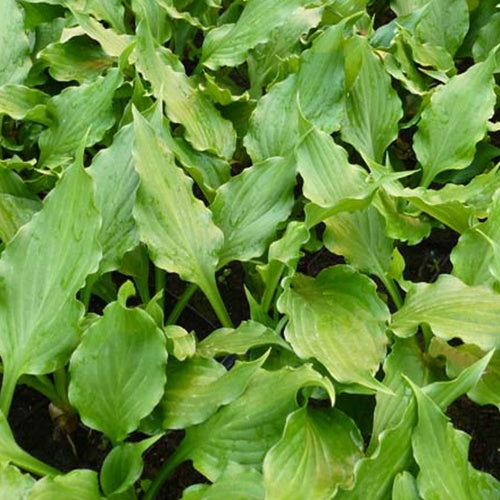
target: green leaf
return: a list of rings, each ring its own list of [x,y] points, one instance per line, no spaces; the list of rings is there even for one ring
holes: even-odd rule
[[[139,70],[152,85],[156,97],[164,101],[168,118],[173,122],[182,124],[186,130],[186,139],[197,149],[201,151],[211,151],[224,158],[231,158],[236,145],[236,134],[231,123],[223,118],[212,102],[207,98],[185,74],[183,66],[173,53],[160,47],[156,47],[146,23],[140,23],[137,32],[137,40],[138,66]]]
[[[115,443],[121,441],[138,427],[141,419],[151,413],[162,396],[166,379],[165,370],[167,355],[164,336],[151,317],[141,309],[130,309],[119,302],[114,302],[105,308],[103,317],[92,324],[85,333],[82,341],[71,357],[69,395],[70,402],[78,411],[83,422],[90,427],[102,431]]]
[[[450,79],[448,83],[437,88],[432,95],[430,101],[424,109],[414,139],[414,150],[423,170],[422,185],[428,187],[438,173],[451,169],[458,170],[464,169],[471,163],[474,156],[476,145],[486,134],[488,120],[493,115],[495,102],[493,71],[495,66],[494,52],[486,61],[474,65],[464,73]],[[467,127],[462,126],[467,122]]]
[[[41,134],[39,139],[40,155],[39,165],[54,167],[67,163],[82,140],[85,136],[85,146],[91,146],[100,140],[104,134],[115,123],[115,117],[112,110],[112,98],[117,87],[121,84],[122,78],[117,69],[110,71],[106,77],[101,77],[89,84],[84,84],[77,87],[68,87],[58,95],[49,100],[47,104],[47,112],[52,120],[50,127]]]
[[[244,10],[235,24],[225,24],[208,32],[203,45],[202,61],[205,66],[214,70],[222,66],[237,66],[245,60],[249,50],[261,44],[268,42],[273,31],[285,24],[287,19],[295,15],[299,11],[317,7],[319,2],[312,0],[283,0],[278,3],[268,0],[249,0],[246,4]]]
[[[275,345],[286,349],[290,349],[288,345],[276,332],[257,322],[252,320],[243,322],[235,329],[229,329],[225,328],[214,331],[199,343],[197,347],[197,354],[202,357],[213,358],[223,355],[231,354],[242,355],[251,349],[258,347],[270,345]]]
[[[99,44],[86,37],[74,37],[63,43],[58,42],[49,45],[39,52],[38,57],[47,63],[50,75],[55,79],[61,81],[70,81],[75,80],[80,83],[93,81],[107,69],[111,67],[113,63],[112,59],[103,51]]]
[[[497,45],[500,44],[500,12],[495,13],[497,14],[492,15],[488,22],[480,30],[476,40],[472,48],[474,59],[477,62],[485,60]]]
[[[103,463],[100,473],[100,481],[104,494],[108,496],[124,493],[131,488],[140,477],[142,473],[144,466],[142,455],[146,450],[162,437],[162,434],[138,442],[121,444],[113,448],[111,452],[107,455]]]
[[[388,272],[391,261],[393,246],[393,240],[386,235],[384,218],[373,206],[369,206],[365,209],[352,212],[342,212],[325,220],[326,228],[323,238],[326,248],[335,254],[344,256],[347,262],[359,270],[372,273],[382,278]]]
[[[64,365],[80,338],[79,321],[83,314],[83,307],[74,297],[83,284],[87,275],[96,271],[101,254],[97,239],[101,219],[95,206],[92,181],[78,160],[67,171],[60,182],[48,196],[41,211],[20,229],[4,250],[0,262],[0,287],[2,299],[0,306],[0,353],[3,361],[4,377],[0,399],[2,409],[7,412],[16,380],[21,374],[38,374],[49,373]]]
[[[376,390],[388,390],[373,377],[385,355],[386,347],[385,324],[389,317],[388,309],[382,301],[377,297],[375,284],[368,278],[357,273],[349,266],[335,266],[324,270],[315,278],[299,274],[285,281],[285,290],[278,302],[279,311],[288,315],[290,320],[285,331],[285,337],[291,344],[296,354],[305,359],[313,357],[323,364],[337,381],[344,383],[357,383],[365,387]]]
[[[297,408],[296,395],[299,389],[306,386],[319,386],[326,389],[332,402],[334,398],[334,390],[329,380],[321,376],[307,364],[297,369],[285,368],[271,372],[260,369],[252,378],[246,391],[237,399],[223,408],[202,424],[188,429],[184,440],[180,446],[179,451],[184,457],[193,459],[194,467],[212,481],[218,477],[230,461],[260,469],[262,461],[268,449],[279,440],[287,415]],[[272,397],[269,397],[269,387],[273,388]]]
[[[182,361],[192,357],[196,351],[196,340],[193,332],[189,333],[182,327],[175,325],[169,325],[164,328],[164,332],[167,338],[167,347],[170,354],[171,352],[177,360]]]
[[[45,105],[50,97],[43,92],[25,86],[13,84],[6,84],[0,87],[0,114],[6,114],[16,120],[32,119],[35,121],[40,121],[40,118],[44,118],[44,123],[49,124],[50,120],[45,114]]]
[[[453,264],[453,274],[465,283],[472,286],[477,285],[493,285],[497,280],[498,273],[495,273],[495,266],[500,254],[500,192],[497,192],[494,196],[491,206],[491,210],[487,221],[477,224],[464,232],[460,237],[458,242],[451,253],[450,258]]]
[[[250,119],[248,132],[244,139],[244,145],[253,162],[257,163],[274,156],[280,156],[284,157],[293,152],[296,145],[299,141],[297,96],[296,91],[296,75],[291,75],[283,81],[276,84],[270,90],[258,103]]]
[[[94,180],[96,192],[96,202],[102,217],[102,224],[99,237],[103,252],[103,257],[98,270],[102,274],[118,268],[125,253],[133,249],[138,243],[137,231],[132,212],[135,200],[135,196],[139,181],[138,176],[134,168],[134,162],[132,154],[132,147],[134,136],[133,125],[127,125],[117,133],[110,147],[98,153],[94,158],[88,171]]]
[[[366,182],[366,173],[360,166],[349,163],[347,152],[340,146],[326,133],[321,131],[314,127],[305,128],[305,123],[303,132],[307,134],[297,149],[297,155],[298,171],[303,180],[303,193],[309,200],[320,207],[341,211],[352,207],[357,201],[359,205],[370,195],[371,189]]]
[[[433,357],[444,356],[446,359],[446,372],[449,377],[456,377],[466,369],[485,356],[484,352],[476,346],[468,344],[464,344],[457,347],[452,347],[445,342],[433,337],[430,347],[429,352]],[[496,350],[485,372],[477,383],[467,394],[470,399],[479,404],[492,404],[496,406],[500,409],[500,352]]]
[[[470,437],[464,433],[455,429],[436,404],[417,387],[412,385],[413,391],[416,397],[418,408],[418,423],[412,435],[412,444],[414,456],[420,468],[417,480],[419,491],[424,499],[438,499],[447,497],[456,499],[485,498],[492,498],[489,494],[493,493],[493,497],[500,493],[500,483],[494,480],[494,491],[483,491],[476,475],[487,475],[474,470],[468,462],[468,450]]]
[[[192,182],[175,164],[173,155],[158,138],[153,129],[139,113],[135,112],[134,117],[135,139],[134,151],[135,167],[140,179],[140,183],[136,198],[134,214],[138,227],[141,241],[147,244],[153,261],[157,266],[170,272],[176,272],[184,280],[197,283],[215,307],[223,307],[215,281],[215,272],[219,258],[219,252],[223,245],[223,232],[212,222],[212,213],[192,193]],[[231,327],[229,318],[225,318],[226,326]]]
[[[362,63],[357,76],[347,94],[345,116],[341,131],[343,140],[352,144],[366,161],[371,160],[382,163],[385,151],[388,146],[398,135],[398,121],[402,118],[403,114],[401,103],[396,91],[392,88],[390,76],[386,72],[380,59],[373,52],[368,42],[361,38],[353,38],[346,46],[346,53],[361,53]],[[346,59],[346,65],[351,67],[357,63],[357,58]]]
[[[219,268],[234,260],[246,261],[263,254],[272,240],[278,225],[288,217],[292,209],[294,201],[293,189],[295,184],[295,163],[289,160],[278,158],[272,158],[246,169],[241,173],[219,188],[214,201],[210,207],[214,215],[214,222],[224,233],[224,244],[220,252]]]
[[[419,500],[420,498],[417,486],[416,481],[413,475],[407,471],[403,471],[396,476],[394,480],[392,492],[392,500]]]
[[[0,483],[1,487],[0,498],[2,500],[19,499],[23,499],[27,498],[29,492],[33,486],[35,480],[30,475],[21,473],[16,467],[6,464],[2,464],[0,467]]]
[[[331,499],[340,485],[347,486],[353,482],[353,471],[355,463],[362,457],[363,442],[361,434],[352,420],[337,409],[316,409],[303,407],[288,416],[282,438],[270,449],[265,458],[263,467],[266,497],[276,499],[302,499],[306,498],[323,499]]]
[[[403,307],[392,316],[391,328],[398,336],[405,337],[414,335],[419,324],[428,324],[431,328],[434,335],[444,340],[448,340],[458,337],[466,343],[472,343],[487,351],[491,349],[500,347],[500,302],[496,293],[484,286],[468,286],[455,277],[448,275],[441,275],[435,283],[429,284],[425,283],[413,285],[407,295]]]
[[[303,52],[297,79],[297,86],[301,110],[305,118],[322,130],[330,134],[335,130],[339,129],[343,115],[345,90],[344,85],[344,62],[343,37],[344,23],[340,23],[325,30],[313,43],[311,49]]]
[[[37,482],[29,494],[28,500],[53,500],[56,498],[63,498],[66,500],[81,500],[85,497],[85,500],[100,500],[103,498],[99,491],[97,473],[94,471],[77,469],[67,474],[54,477],[49,476],[42,479]]]
[[[230,498],[233,500],[264,500],[264,488],[262,482],[262,475],[252,467],[242,466],[234,462],[229,462],[226,468],[212,485],[201,484],[192,486],[183,491],[183,495],[181,500],[219,500],[222,498]]]
[[[240,396],[246,389],[251,378],[265,361],[267,354],[255,361],[246,363],[238,362],[228,373],[222,364],[210,359],[195,357],[183,362],[171,361],[167,369],[167,376],[168,380],[160,406],[163,416],[163,429],[183,429],[203,422],[216,413],[219,407],[227,405]]]
[[[0,0],[0,11],[2,15],[0,19],[0,32],[2,36],[0,39],[0,85],[11,83],[23,83],[28,73],[31,66],[31,61],[29,56],[30,50],[27,34],[24,30],[23,15],[23,11],[20,3],[15,0]]]

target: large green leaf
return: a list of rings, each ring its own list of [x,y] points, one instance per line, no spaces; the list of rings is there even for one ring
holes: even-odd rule
[[[168,380],[160,406],[163,416],[163,428],[168,429],[181,429],[201,423],[211,416],[222,406],[229,404],[244,392],[251,378],[264,362],[266,355],[253,362],[243,363],[237,363],[228,373],[223,365],[212,359],[195,357],[183,362],[170,361],[167,371]]]
[[[470,437],[464,433],[455,429],[437,405],[417,387],[412,385],[418,407],[418,423],[412,435],[412,444],[414,456],[420,468],[417,480],[419,491],[424,499],[433,499],[450,498],[467,500],[473,498],[494,498],[500,494],[500,483],[490,476],[484,473],[474,470],[468,462],[468,450]]]
[[[491,211],[487,221],[478,224],[465,231],[460,237],[450,256],[453,266],[453,274],[465,283],[469,285],[476,285],[485,284],[493,285],[497,280],[495,270],[495,265],[500,255],[500,192],[497,192],[493,199],[491,206]]]
[[[403,116],[402,105],[396,92],[392,87],[390,78],[378,56],[374,54],[368,42],[361,38],[353,38],[346,46],[346,51],[348,50],[356,55],[360,53],[362,58],[362,63],[352,87],[348,89],[344,121],[341,130],[343,140],[353,145],[366,160],[374,160],[381,163],[386,149],[391,142],[398,136],[398,122]],[[348,67],[357,65],[357,56],[346,60],[347,69],[353,71]]]
[[[389,317],[388,309],[382,301],[377,297],[375,284],[368,278],[357,273],[350,266],[335,266],[324,270],[315,278],[299,274],[285,281],[285,290],[278,303],[279,310],[288,315],[290,320],[285,331],[285,337],[291,344],[296,354],[305,359],[312,357],[322,363],[336,380],[343,383],[357,383],[373,390],[388,390],[373,377],[385,355],[387,339],[385,335],[386,322]]]
[[[223,266],[232,260],[247,261],[264,253],[275,233],[278,224],[286,219],[292,210],[294,199],[293,188],[295,184],[295,163],[287,159],[271,158],[245,170],[218,189],[215,199],[210,208],[214,215],[214,222],[224,233],[224,245],[220,252],[219,266]]]
[[[244,137],[244,144],[252,160],[257,163],[274,156],[286,156],[292,152],[299,140],[299,133],[298,126],[299,114],[297,105],[296,82],[296,75],[291,75],[283,81],[274,85],[268,93],[259,102],[250,119],[248,134]]]
[[[168,118],[173,122],[182,124],[186,130],[186,137],[196,149],[203,151],[207,150],[215,153],[222,157],[230,158],[234,151],[236,143],[236,134],[230,121],[224,119],[214,105],[196,86],[185,74],[183,66],[174,54],[160,47],[156,47],[150,32],[146,24],[142,23],[138,26],[137,35],[138,68],[141,72],[151,83],[156,97],[164,101]]]
[[[270,372],[261,369],[252,378],[247,390],[237,399],[223,408],[202,424],[188,429],[184,441],[180,444],[179,452],[183,457],[192,459],[195,467],[211,480],[215,480],[230,461],[260,469],[262,461],[269,448],[279,440],[287,415],[297,408],[296,395],[298,390],[305,386],[321,386],[327,390],[333,402],[335,390],[329,381],[307,365],[296,369],[285,368]],[[269,387],[272,387],[272,397],[269,397]]]
[[[365,209],[352,212],[342,212],[325,220],[326,228],[323,239],[327,249],[336,254],[344,256],[347,262],[362,271],[372,273],[383,279],[389,268],[393,249],[393,241],[386,234],[384,217],[371,205]]]
[[[249,50],[270,40],[273,30],[285,24],[288,18],[292,16],[298,11],[317,7],[320,2],[313,0],[284,0],[277,2],[270,0],[249,0],[246,4],[244,10],[235,24],[225,24],[210,31],[204,40],[202,58],[203,64],[212,69],[216,69],[221,66],[236,66],[244,61]]]
[[[468,286],[458,279],[449,275],[441,275],[435,283],[430,284],[424,283],[413,285],[407,295],[403,307],[392,316],[391,328],[396,334],[402,337],[407,337],[415,334],[419,324],[428,324],[435,336],[445,340],[460,338],[466,343],[472,343],[487,351],[491,349],[500,347],[500,301],[497,294],[485,286]]]
[[[97,473],[91,470],[77,469],[65,475],[61,475],[54,477],[48,476],[38,481],[29,493],[28,500],[53,500],[56,498],[63,498],[66,500],[81,500],[85,497],[85,500],[100,500],[103,498],[100,493],[98,483]]]
[[[69,395],[70,402],[78,411],[83,422],[90,427],[102,431],[115,443],[124,440],[129,433],[137,429],[141,419],[150,414],[162,396],[166,379],[165,371],[167,358],[165,337],[154,321],[146,312],[138,308],[130,309],[125,306],[126,295],[117,302],[113,302],[105,308],[103,316],[92,324],[85,333],[82,341],[71,357]]]
[[[353,471],[355,463],[362,457],[363,442],[362,437],[354,422],[343,413],[335,409],[316,409],[303,407],[288,416],[282,438],[267,452],[263,466],[266,497],[274,499],[294,499],[301,500],[305,498],[331,499],[340,485],[349,486],[353,481]]]
[[[344,110],[344,63],[343,38],[344,22],[329,28],[317,38],[313,42],[311,49],[302,53],[297,80],[297,88],[301,110],[305,118],[322,130],[328,133],[339,130]]]
[[[67,88],[47,102],[47,112],[52,121],[48,129],[41,133],[39,141],[40,149],[39,165],[54,167],[68,162],[73,155],[75,150],[85,136],[85,146],[91,146],[100,140],[104,134],[115,122],[115,118],[112,108],[112,99],[116,88],[120,85],[122,78],[118,70],[114,69],[110,71],[106,77],[100,77],[91,83]]]
[[[135,170],[132,152],[134,134],[133,125],[127,125],[117,133],[111,146],[96,155],[88,171],[94,179],[96,192],[96,203],[101,213],[102,223],[99,238],[102,247],[103,255],[99,270],[102,274],[118,268],[125,253],[135,247],[138,242],[138,237],[135,223],[132,213],[139,180]]]
[[[178,273],[182,279],[198,284],[212,302],[221,303],[215,280],[215,273],[224,239],[222,231],[213,223],[211,211],[192,194],[192,182],[175,163],[174,156],[165,146],[148,122],[136,111],[134,117],[135,139],[134,151],[135,165],[140,181],[134,212],[134,216],[137,222],[141,241],[147,244],[153,261],[157,266],[170,272]],[[227,318],[225,326],[232,326]]]
[[[486,135],[488,119],[493,115],[495,102],[493,71],[495,67],[495,58],[494,53],[485,61],[474,65],[464,73],[454,77],[447,83],[438,87],[433,93],[429,103],[424,108],[417,132],[414,137],[414,150],[423,170],[422,185],[427,187],[438,173],[451,169],[462,169],[468,166],[473,160],[476,144]]]
[[[490,19],[480,30],[476,40],[472,48],[473,57],[476,62],[481,61],[486,59],[494,48],[500,44],[500,12],[496,12]]]
[[[340,146],[327,134],[314,127],[309,127],[304,138],[297,149],[297,155],[298,171],[304,182],[302,190],[305,196],[312,202],[321,207],[340,211],[355,205],[356,201],[359,204],[370,195],[370,186],[365,182],[366,174],[360,166],[349,163],[347,152]]]
[[[4,371],[1,404],[3,410],[8,409],[15,382],[21,374],[39,374],[48,373],[63,365],[80,339],[79,321],[83,313],[83,307],[74,297],[83,284],[87,275],[97,270],[101,254],[97,239],[100,223],[100,218],[94,202],[92,179],[83,169],[80,158],[67,171],[60,182],[46,200],[43,209],[21,228],[7,246],[0,261],[0,350]]]
[[[31,61],[29,56],[30,48],[27,35],[24,30],[23,15],[23,11],[20,3],[15,0],[0,0],[0,11],[2,15],[0,19],[0,85],[11,83],[22,83],[27,75],[31,66]]]

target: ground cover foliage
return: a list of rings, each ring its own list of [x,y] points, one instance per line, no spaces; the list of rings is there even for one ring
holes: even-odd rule
[[[500,9],[496,0],[324,0],[66,0],[0,0],[0,349],[2,377],[0,396],[0,497],[38,499],[161,498],[162,485],[181,464],[191,461],[200,478],[179,494],[184,499],[314,499],[345,498],[445,499],[498,498],[500,482],[468,461],[469,436],[453,426],[444,412],[465,393],[475,403],[500,408],[500,211],[499,135]],[[100,467],[63,470],[32,455],[17,443],[13,433],[12,399],[25,385],[46,396],[55,421],[75,422],[99,435],[107,453]],[[432,280],[420,281],[407,273],[404,250],[426,242],[443,227],[455,236],[449,273],[437,268]],[[202,294],[217,318],[210,331],[193,331],[183,319]],[[241,278],[236,294],[246,303],[247,317],[235,317],[219,289],[237,265]],[[143,472],[147,451],[162,443],[173,443],[157,470]],[[316,273],[302,272],[305,255],[330,255],[330,263]],[[71,443],[71,425],[59,429]],[[171,301],[173,283],[181,293]]]

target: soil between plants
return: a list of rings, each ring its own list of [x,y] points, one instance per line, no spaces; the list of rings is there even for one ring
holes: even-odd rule
[[[19,445],[34,456],[65,472],[77,468],[88,468],[98,471],[111,447],[107,439],[101,434],[87,428],[80,423],[70,424],[73,428],[70,437],[51,420],[48,409],[49,400],[27,386],[18,386],[8,420]],[[454,425],[471,436],[469,459],[475,468],[485,471],[500,479],[500,455],[497,451],[500,447],[500,414],[494,406],[479,406],[464,396],[450,406],[447,412]],[[435,229],[428,239],[416,246],[401,246],[400,250],[406,261],[405,277],[414,281],[434,281],[439,274],[451,271],[449,253],[456,243],[457,235],[451,231]],[[223,298],[235,323],[248,319],[249,313],[243,289],[244,271],[240,264],[230,266],[228,271],[218,280]],[[201,293],[196,293],[178,322],[188,330],[194,330],[201,339],[219,325],[208,303]],[[182,495],[182,491],[191,484],[205,482],[205,478],[195,470],[190,462],[185,462],[173,473],[158,495],[158,500],[178,500]],[[163,463],[181,441],[183,432],[174,432],[159,441],[145,455],[144,477],[153,479]],[[306,254],[299,264],[299,271],[314,276],[322,269],[343,262],[343,259],[323,249],[318,252]],[[168,276],[167,311],[182,293],[186,285],[174,276]]]

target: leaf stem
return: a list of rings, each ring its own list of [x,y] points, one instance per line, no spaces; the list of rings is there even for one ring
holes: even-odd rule
[[[82,291],[81,300],[83,303],[86,311],[88,311],[89,305],[93,287],[98,278],[98,276],[96,272],[95,274],[93,274],[88,276],[84,287]]]
[[[265,289],[262,299],[261,303],[263,311],[268,313],[271,305],[272,300],[275,294],[281,278],[285,265],[279,262],[279,266],[276,271],[272,276]]]
[[[198,289],[197,285],[191,282],[186,288],[177,302],[171,311],[166,321],[166,325],[174,325],[184,310],[190,300],[194,294]]]
[[[384,274],[379,274],[380,278],[384,286],[391,297],[397,309],[401,308],[403,304],[403,300],[400,293],[393,280],[393,279],[388,277]]]
[[[7,418],[11,405],[16,385],[19,377],[17,371],[8,370],[8,366],[4,365],[4,369],[3,373],[2,384],[0,392],[0,409]]]
[[[68,397],[68,380],[67,373],[65,367],[62,367],[54,372],[53,376],[55,389],[59,399],[63,404],[63,408],[70,409],[71,407]]]
[[[219,291],[215,280],[215,276],[212,275],[202,283],[198,283],[201,289],[209,301],[220,322],[223,327],[230,328],[234,328],[234,326],[223,301]]]
[[[34,376],[32,375],[23,375],[19,380],[19,384],[23,384],[34,389],[45,396],[53,403],[60,408],[62,408],[64,404],[64,401],[60,399],[55,387],[51,380],[45,375]]]
[[[159,473],[150,485],[142,499],[145,500],[154,500],[156,497],[160,489],[171,473],[183,462],[188,458],[188,454],[181,444],[169,458],[164,463]]]

